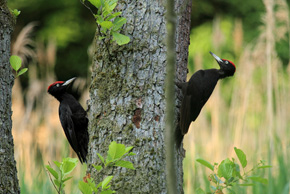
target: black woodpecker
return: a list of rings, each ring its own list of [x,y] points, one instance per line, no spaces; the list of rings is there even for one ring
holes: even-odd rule
[[[189,81],[185,83],[177,83],[177,86],[182,89],[183,97],[181,104],[180,111],[180,118],[179,125],[176,129],[176,144],[177,148],[180,148],[184,136],[188,131],[188,129],[192,121],[195,121],[199,114],[201,110],[211,95],[219,79],[222,79],[231,76],[233,76],[236,70],[234,63],[228,60],[221,59],[216,55],[211,52],[210,53],[215,59],[220,67],[220,69],[214,69],[200,70],[194,73],[191,77]]]
[[[59,110],[59,116],[62,127],[67,138],[72,148],[76,153],[81,163],[86,162],[86,158],[88,150],[88,145],[89,137],[87,128],[88,126],[88,121],[87,117],[86,112],[77,100],[70,94],[66,92],[67,87],[77,78],[72,78],[66,81],[58,81],[51,84],[48,88],[48,93],[55,97],[60,103]]]

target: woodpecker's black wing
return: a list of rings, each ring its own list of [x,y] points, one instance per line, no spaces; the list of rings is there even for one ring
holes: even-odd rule
[[[79,153],[79,146],[75,129],[74,123],[72,117],[72,111],[70,107],[67,103],[60,103],[59,110],[59,115],[62,127],[63,127],[65,134],[71,146],[76,153],[82,163],[82,159]]]
[[[188,131],[188,129],[192,121],[195,121],[199,114],[202,108],[209,98],[213,91],[216,85],[219,78],[219,74],[217,69],[210,69],[208,70],[200,70],[193,74],[188,83],[185,89],[183,89],[183,99],[181,104],[180,113],[180,131],[178,132],[176,137],[177,141],[177,146],[179,147],[182,141],[183,137]]]
[[[86,155],[87,157],[88,147],[89,137],[87,129],[88,125],[88,120],[86,116],[86,113],[83,108],[79,105],[81,107],[78,112],[73,114],[72,117],[73,123],[74,121],[75,130],[78,142],[79,152],[83,162],[86,162]]]

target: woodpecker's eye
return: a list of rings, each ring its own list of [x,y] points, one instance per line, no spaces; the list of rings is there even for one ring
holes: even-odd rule
[[[228,61],[225,61],[225,64],[228,64]]]
[[[59,84],[56,84],[57,87],[59,87]]]

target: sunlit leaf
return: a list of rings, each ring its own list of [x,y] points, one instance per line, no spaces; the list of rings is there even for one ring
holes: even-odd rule
[[[48,165],[46,165],[47,170],[53,175],[55,179],[59,179],[57,178],[59,177],[57,172],[52,168]]]
[[[92,190],[93,191],[91,187],[90,188],[89,184],[82,181],[79,181],[78,187],[82,193],[83,194],[92,194]]]
[[[256,182],[259,182],[264,184],[268,184],[268,180],[262,177],[255,176],[252,176],[248,177],[248,178]]]
[[[101,0],[88,0],[89,2],[97,8],[99,9],[101,6]]]
[[[121,161],[117,161],[115,164],[115,166],[123,167],[126,168],[135,170],[135,169],[132,163],[128,161],[120,160]]]
[[[113,177],[114,176],[107,176],[102,182],[102,188],[104,188],[109,184]]]
[[[246,156],[242,150],[235,147],[234,149],[237,156],[243,168],[244,168],[248,165],[247,164]]]
[[[18,71],[20,69],[22,62],[21,58],[19,56],[13,55],[10,57],[10,63],[12,67],[15,71]]]
[[[28,69],[29,68],[24,68],[20,70],[17,74],[17,76],[19,76],[25,73]]]
[[[196,161],[203,165],[207,167],[213,171],[214,171],[214,166],[209,162],[205,160],[200,158],[201,159],[196,159]]]
[[[117,41],[115,42],[119,45],[123,45],[126,44],[130,42],[130,38],[128,36],[115,32],[112,33],[113,37],[113,41]]]

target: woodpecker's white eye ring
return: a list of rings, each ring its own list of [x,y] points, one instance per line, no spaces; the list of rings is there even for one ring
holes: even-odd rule
[[[59,84],[56,84],[57,87],[59,87]]]
[[[225,64],[228,64],[228,61],[225,61]]]

